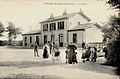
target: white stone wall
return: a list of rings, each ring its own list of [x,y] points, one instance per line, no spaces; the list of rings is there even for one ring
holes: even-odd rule
[[[85,18],[80,14],[76,14],[75,16],[69,18],[67,22],[67,26],[69,30],[70,29],[78,25],[78,22],[80,22],[80,24],[88,23],[88,20]]]
[[[73,32],[69,33],[71,34],[67,33],[67,29],[69,29],[74,27],[79,24],[77,23],[80,22],[81,24],[85,23],[89,23],[87,22],[89,21],[80,14],[76,14],[75,16],[71,17],[68,19],[57,20],[55,21],[49,22],[41,23],[41,28],[42,42],[42,46],[44,43],[44,35],[47,35],[47,41],[51,41],[51,35],[54,34],[55,36],[55,43],[58,44],[59,42],[59,34],[63,34],[64,42],[63,40],[63,45],[64,47],[68,45],[68,43],[70,43],[73,38],[70,36],[68,36],[68,34],[71,35],[72,33]],[[43,31],[43,26],[44,24],[48,24],[48,30],[49,28],[49,24],[52,23],[56,23],[56,30],[51,32],[49,30],[47,31]],[[58,26],[57,23],[62,21],[63,21],[64,21],[64,30],[58,30]],[[79,38],[78,43],[82,42],[80,41],[84,39],[85,38],[81,38],[81,34],[83,34],[81,32],[77,32],[78,38]],[[68,38],[69,37],[71,38]]]
[[[64,25],[64,29],[67,29],[66,24],[67,19],[63,19],[61,20],[57,20],[49,22],[41,23],[41,30],[43,33],[43,26],[44,24],[48,24],[48,30],[49,28],[49,24],[52,23],[56,23],[56,30],[58,30],[58,28],[57,23],[63,21],[64,21],[65,27]],[[48,31],[50,31],[49,29]]]
[[[65,30],[56,30],[58,31],[53,31],[53,33],[49,32],[43,32],[42,35],[42,45],[44,42],[44,35],[47,35],[47,41],[51,41],[51,35],[54,34],[55,36],[55,44],[59,44],[59,34],[63,34],[63,36],[64,40],[63,38],[64,42],[63,40],[64,46],[66,46],[67,40],[67,31]]]
[[[90,28],[86,30],[85,29],[86,35],[86,43],[93,42],[102,42],[103,39],[101,30],[95,27],[91,27],[93,28]]]
[[[69,45],[70,44],[74,44],[78,47],[82,47],[81,46],[82,41],[85,41],[84,37],[85,39],[85,32],[83,31],[70,31],[72,32],[68,32]],[[77,43],[73,43],[73,34],[76,33],[77,35]]]
[[[47,41],[51,41],[51,35],[54,34],[55,36],[55,43],[59,45],[59,34],[63,34],[64,42],[63,40],[64,46],[66,46],[67,40],[67,19],[61,19],[63,20],[59,20],[50,22],[42,23],[41,26],[42,30],[41,28],[42,41],[42,45],[44,45],[44,35],[47,35]],[[44,24],[48,24],[48,25],[48,30],[50,26],[49,25],[51,23],[56,23],[56,30],[50,31],[51,30],[45,31],[43,31],[43,26]],[[64,29],[58,30],[58,24],[57,23],[62,21],[63,21],[64,21]]]

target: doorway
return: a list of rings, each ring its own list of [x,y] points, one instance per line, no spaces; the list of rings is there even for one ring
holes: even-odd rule
[[[63,47],[63,34],[59,34],[59,47]]]
[[[44,44],[47,43],[47,35],[44,35]]]

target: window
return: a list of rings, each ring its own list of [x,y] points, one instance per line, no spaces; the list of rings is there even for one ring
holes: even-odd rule
[[[27,46],[27,37],[25,37],[25,40],[24,45]]]
[[[60,22],[58,22],[58,30],[63,29],[64,29],[64,21]]]
[[[30,43],[32,43],[32,37],[30,35]]]
[[[25,43],[27,41],[27,37],[25,37]]]
[[[56,23],[50,23],[50,30],[56,30]]]
[[[75,32],[73,35],[73,43],[77,43],[77,34]]]
[[[43,27],[43,31],[48,31],[48,24],[44,24]]]
[[[44,44],[47,43],[47,35],[44,35]]]
[[[51,36],[51,42],[55,42],[55,35],[53,33]]]
[[[63,34],[59,34],[59,46],[62,47],[63,47],[63,40],[64,42]]]

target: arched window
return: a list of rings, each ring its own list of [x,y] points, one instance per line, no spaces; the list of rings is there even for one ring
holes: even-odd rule
[[[73,43],[77,43],[77,34],[75,32],[73,35]]]

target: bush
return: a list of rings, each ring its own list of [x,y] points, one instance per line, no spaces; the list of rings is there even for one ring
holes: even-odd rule
[[[115,38],[117,39],[112,39],[112,41],[110,41],[107,45],[108,51],[107,60],[107,64],[114,66],[119,66],[120,64],[120,35],[119,35]]]

